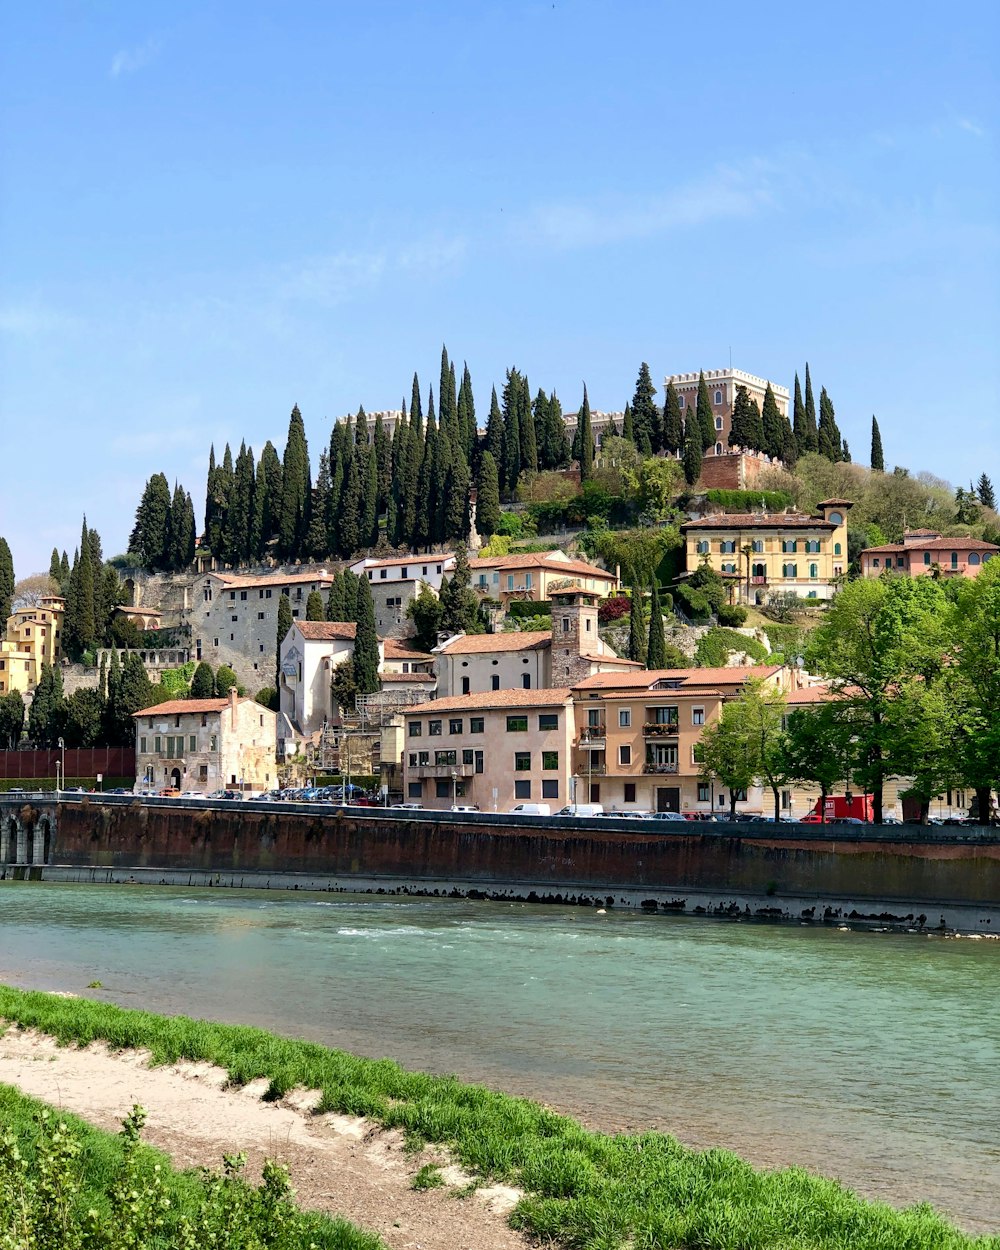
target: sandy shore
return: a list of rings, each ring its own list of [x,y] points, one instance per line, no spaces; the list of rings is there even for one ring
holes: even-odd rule
[[[178,1167],[220,1167],[223,1153],[242,1151],[249,1155],[248,1174],[256,1179],[266,1156],[288,1165],[299,1206],[343,1217],[380,1235],[392,1250],[524,1250],[530,1243],[508,1227],[505,1217],[520,1195],[506,1186],[483,1187],[462,1198],[458,1193],[471,1180],[436,1147],[415,1155],[405,1153],[401,1135],[363,1119],[331,1114],[311,1115],[318,1094],[295,1090],[279,1103],[260,1101],[268,1082],[260,1081],[239,1089],[226,1089],[226,1073],[207,1064],[182,1063],[152,1068],[143,1052],[112,1053],[101,1043],[83,1049],[59,1047],[50,1037],[10,1028],[0,1038],[0,1081],[114,1132],[135,1102],[148,1110],[143,1139],[169,1154]],[[441,1164],[446,1186],[418,1192],[409,1187],[413,1175],[426,1163]]]

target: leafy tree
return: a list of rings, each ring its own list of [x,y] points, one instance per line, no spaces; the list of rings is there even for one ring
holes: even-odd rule
[[[646,662],[647,669],[663,669],[666,664],[666,650],[663,619],[657,584],[654,580],[651,587],[650,604],[650,618]]]
[[[656,573],[667,553],[681,544],[679,532],[672,525],[658,528],[647,527],[628,530],[595,530],[584,535],[583,544],[588,556],[601,560],[610,571],[620,567],[622,580],[631,585],[647,585],[656,578]]]
[[[329,592],[326,607],[326,620],[331,621],[345,621],[350,619],[346,613],[345,573],[337,571],[334,575]]]
[[[471,587],[471,575],[467,551],[463,543],[455,548],[455,567],[452,578],[443,580],[440,594],[441,616],[439,628],[454,633],[474,634],[484,632],[480,618],[478,597]]]
[[[254,554],[259,558],[264,555],[270,543],[277,538],[283,489],[283,470],[282,463],[272,442],[268,440],[265,444],[258,464],[254,498],[256,515],[254,532],[259,534],[258,547]]]
[[[95,646],[96,638],[94,579],[94,570],[89,532],[84,517],[79,553],[71,571],[64,625],[65,643],[71,656],[78,657]]]
[[[748,789],[757,780],[772,790],[775,821],[780,818],[780,786],[786,778],[784,767],[784,732],[782,727],[785,704],[783,693],[758,680],[748,681],[737,698],[724,704],[718,719],[704,731],[700,745],[702,777],[717,776],[730,790],[730,819],[736,819],[736,791]]]
[[[11,551],[6,539],[0,537],[0,628],[5,627],[7,619],[11,615],[15,584],[14,569]]]
[[[287,559],[294,559],[299,555],[307,528],[310,493],[308,451],[302,416],[296,404],[291,412],[283,462],[281,499],[278,511],[278,554]]]
[[[53,747],[62,732],[64,707],[62,675],[59,668],[44,663],[34,693],[28,716],[28,736],[40,747]]]
[[[217,671],[215,680],[217,696],[221,698],[227,698],[233,689],[238,689],[238,679],[234,670],[229,665],[221,665]]]
[[[665,451],[671,455],[681,451],[684,445],[684,434],[682,412],[679,401],[679,397],[671,381],[666,390],[662,422],[662,444]]]
[[[660,457],[651,457],[642,461],[637,469],[626,469],[623,475],[629,487],[633,491],[643,513],[658,524],[673,518],[674,512],[673,502],[679,493],[684,474],[682,465],[676,460]]]
[[[410,603],[407,608],[407,616],[413,624],[415,641],[420,651],[429,652],[438,642],[438,633],[441,627],[443,609],[439,599],[427,585],[423,584],[419,593]]]
[[[885,468],[882,442],[879,427],[876,418],[873,414],[872,422],[870,466],[873,471],[883,473]]]
[[[703,452],[713,446],[716,440],[715,420],[708,385],[702,370],[699,375],[699,380],[696,405],[696,416],[701,438],[701,448]]]
[[[833,462],[846,460],[841,433],[835,419],[834,408],[825,388],[821,388],[819,413],[818,438],[818,452]]]
[[[706,558],[677,589],[674,596],[695,620],[705,620],[726,602],[725,584],[720,574],[714,570]]]
[[[593,474],[594,448],[591,414],[586,384],[585,384],[582,404],[578,414],[577,438],[578,442],[577,457],[579,464],[581,484],[587,482]]]
[[[152,570],[162,570],[170,568],[170,547],[169,536],[171,505],[171,494],[165,474],[155,473],[147,482],[140,502],[136,511],[134,526],[129,540],[129,548],[140,556],[143,567]]]
[[[984,506],[994,511],[997,509],[996,499],[993,486],[990,477],[984,472],[980,478],[977,487],[977,492],[980,503]]]
[[[354,678],[360,694],[374,693],[379,687],[378,671],[379,667],[378,639],[376,632],[374,608],[370,587],[365,577],[358,581],[357,598],[357,626],[353,656]]]
[[[119,704],[116,710],[118,722],[123,731],[122,743],[128,745],[134,742],[135,730],[134,714],[153,704],[153,688],[139,655],[135,652],[127,652],[122,668]]]
[[[759,416],[754,416],[754,404],[745,386],[737,386],[728,441],[730,446],[756,451],[762,449],[763,438],[758,439],[758,434],[763,434],[763,426],[758,431],[757,424]]]
[[[957,578],[950,585],[953,597],[948,620],[948,634],[953,646],[952,663],[946,667],[945,681],[959,727],[957,754],[963,783],[975,790],[979,817],[984,823],[990,810],[991,789],[1000,789],[1000,558],[993,558],[974,579]]]
[[[272,711],[276,712],[280,711],[278,692],[274,687],[262,687],[254,697],[254,701],[260,705]]]
[[[325,614],[324,605],[321,593],[317,590],[312,590],[308,597],[306,607],[306,621],[320,621],[324,620]]]
[[[942,681],[921,680],[902,683],[888,707],[887,725],[892,747],[892,766],[895,774],[910,779],[906,793],[918,800],[920,807],[920,822],[926,824],[932,797],[960,784],[961,774],[959,747],[960,723],[954,702],[945,689]]]
[[[761,413],[763,439],[760,450],[772,458],[783,459],[786,443],[786,429],[787,421],[779,411],[770,382],[767,382]]]
[[[853,731],[849,718],[835,702],[825,702],[806,708],[797,709],[788,715],[783,768],[790,781],[817,784],[820,789],[820,822],[826,823],[826,798],[848,775]]]
[[[686,482],[693,487],[698,481],[701,474],[703,453],[702,449],[700,428],[696,419],[689,417],[685,429],[685,439],[682,464]]]
[[[974,525],[979,521],[981,516],[980,505],[977,494],[970,484],[970,488],[967,492],[961,486],[955,490],[955,521],[963,525]]]
[[[803,438],[796,430],[796,436],[800,452],[820,452],[818,438],[817,419],[809,366],[807,361],[805,369],[805,389]]]
[[[634,441],[641,454],[647,457],[662,446],[662,438],[657,407],[654,398],[656,391],[653,385],[648,364],[642,361],[640,368],[631,405],[631,414],[634,430]]]
[[[631,591],[629,621],[628,659],[643,663],[645,656],[645,643],[643,625],[643,608],[641,596],[637,586],[633,586]]]
[[[65,699],[62,715],[62,734],[66,747],[77,748],[92,748],[102,743],[104,723],[104,701],[99,690],[91,688],[80,688]]]
[[[630,403],[626,402],[623,417],[622,438],[634,445],[636,436],[634,423]]]
[[[16,690],[0,696],[0,745],[1,749],[15,750],[24,728],[25,716],[25,709],[24,700],[21,692]]]
[[[476,529],[481,536],[488,539],[495,533],[500,517],[499,485],[496,461],[490,451],[484,451],[481,456],[477,488],[476,515]]]
[[[332,484],[328,452],[323,451],[320,456],[319,468],[311,499],[309,526],[305,541],[305,553],[315,559],[322,559],[330,550],[329,520],[332,506],[331,498]]]
[[[49,577],[57,586],[60,585],[61,568],[59,550],[54,547],[51,554],[50,562]]]
[[[287,594],[282,594],[279,599],[277,614],[276,647],[276,672],[275,687],[280,690],[281,666],[281,647],[284,640],[292,626],[293,619],[290,600]]]
[[[189,694],[192,699],[202,699],[215,697],[215,680],[212,668],[206,661],[200,661],[197,666],[193,675]]]

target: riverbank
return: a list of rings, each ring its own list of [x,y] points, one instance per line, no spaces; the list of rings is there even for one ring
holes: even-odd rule
[[[318,1112],[365,1118],[382,1130],[401,1132],[413,1145],[445,1148],[464,1169],[490,1182],[519,1187],[524,1194],[510,1215],[511,1224],[531,1235],[592,1250],[606,1250],[626,1244],[667,1247],[688,1245],[823,1250],[882,1250],[886,1245],[918,1250],[1000,1250],[1000,1237],[969,1238],[924,1206],[901,1211],[862,1200],[834,1182],[812,1177],[796,1169],[762,1174],[725,1151],[694,1152],[662,1133],[610,1137],[583,1129],[578,1123],[533,1103],[441,1077],[405,1071],[393,1062],[366,1060],[311,1043],[287,1040],[261,1030],[162,1017],[85,1000],[21,991],[0,987],[0,1017],[67,1043],[106,1042],[113,1050],[148,1051],[152,1064],[204,1063],[225,1071],[231,1084],[271,1100],[267,1112],[298,1089],[319,1090]],[[504,1243],[473,1241],[470,1246]]]

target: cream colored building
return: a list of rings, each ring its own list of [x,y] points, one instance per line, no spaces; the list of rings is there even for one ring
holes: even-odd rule
[[[276,786],[276,714],[250,699],[238,697],[234,689],[227,698],[173,700],[136,712],[136,775],[140,786],[144,783],[158,789],[174,787],[182,791],[197,791],[207,794],[219,789],[232,788],[255,792]]]
[[[473,558],[469,561],[473,589],[482,596],[506,603],[513,599],[548,601],[553,591],[574,586],[603,597],[613,594],[619,589],[620,581],[617,575],[585,561],[573,558],[559,549],[550,552]]]
[[[752,604],[765,602],[769,592],[791,592],[803,598],[831,599],[848,566],[847,515],[852,502],[841,499],[827,499],[818,504],[815,516],[793,513],[717,514],[683,523],[680,528],[685,542],[687,569],[692,572],[705,560],[731,584],[735,598]]]
[[[43,664],[54,665],[60,662],[62,655],[62,634],[65,606],[65,600],[58,596],[44,596],[36,605],[21,607],[7,619],[5,637],[0,643],[0,695],[16,691],[25,693],[33,690],[38,682]]]
[[[569,802],[568,777],[574,731],[573,700],[568,687],[538,690],[513,689],[437,700],[410,708],[405,715],[406,730],[403,757],[404,796],[407,802],[419,802],[426,808],[447,809],[453,804],[478,805],[482,811],[506,811],[519,802],[547,802],[554,811]]]

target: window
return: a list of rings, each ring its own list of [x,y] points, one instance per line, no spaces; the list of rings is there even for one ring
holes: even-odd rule
[[[514,767],[515,771],[530,771],[531,767],[531,756],[530,752],[515,752],[514,759]]]
[[[708,782],[699,782],[697,785],[697,801],[700,803],[710,802],[710,787]]]
[[[747,790],[738,787],[734,792],[735,802],[747,802]]]
[[[699,540],[696,545],[696,553],[700,555],[704,555],[709,553],[709,544],[707,540]]]
[[[568,633],[570,629],[570,622],[569,618],[563,617],[561,622],[562,628],[562,633]]]
[[[463,720],[461,719],[454,718],[449,720],[449,734],[462,734],[463,730]]]
[[[491,676],[491,690],[495,691],[500,689],[500,679],[499,675],[495,674]]]
[[[218,648],[219,644],[219,639],[215,637],[213,644],[215,648]]]
[[[211,733],[210,737],[209,746],[210,751],[214,752],[218,750],[217,741],[217,735]]]
[[[810,563],[809,568],[809,576],[814,579],[818,577],[818,565],[815,563]]]
[[[401,580],[408,580],[408,566],[402,566],[401,571]]]
[[[631,709],[620,709],[618,716],[620,728],[631,728]]]
[[[721,389],[716,389],[714,395],[714,404],[722,404],[722,393]]]
[[[159,735],[154,738],[154,753],[158,754],[162,753],[161,739]]]
[[[514,587],[514,577],[512,574],[508,574],[507,579],[507,587],[508,591],[513,591]]]
[[[957,568],[958,564],[958,553],[953,551],[951,554],[951,565],[952,569]]]
[[[538,720],[538,725],[539,731],[549,731],[558,729],[558,723],[559,719],[558,714],[540,714]]]
[[[453,782],[449,779],[436,779],[435,786],[435,797],[440,798],[451,798],[453,792],[452,788]],[[457,793],[457,783],[455,789]]]
[[[508,715],[506,719],[506,728],[507,732],[527,732],[528,727],[527,716],[521,715]]]
[[[923,554],[923,563],[928,566],[931,564],[931,556],[929,551],[925,551]],[[874,566],[878,564],[878,561],[876,558],[873,562]]]
[[[265,613],[261,612],[260,611],[257,615],[257,619],[260,620],[264,620],[265,618]]]
[[[980,558],[979,553],[973,552],[969,554],[967,562],[970,566],[973,565],[980,565]]]
[[[428,728],[429,736],[441,736],[442,732],[442,720],[432,720],[428,722]]]
[[[752,541],[751,547],[754,554],[762,554],[764,550],[764,544],[762,539],[756,539]]]
[[[386,579],[388,573],[387,569],[380,569],[380,579]]]
[[[735,563],[731,562],[723,562],[721,566],[721,573],[726,574],[734,574],[737,572]]]
[[[532,576],[531,572],[525,572],[525,589],[532,589]]]
[[[676,726],[678,722],[678,709],[675,705],[666,707],[658,707],[653,709],[653,720],[655,724]]]
[[[420,751],[418,757],[418,764],[421,766],[427,766],[430,762],[430,755],[429,751]]]
[[[546,771],[553,770],[558,770],[559,764],[559,755],[558,751],[542,751],[542,769]]]
[[[834,543],[834,554],[839,557],[842,553],[842,546],[840,542]]]
[[[559,799],[559,783],[557,779],[543,779],[541,785],[541,797],[544,799]]]
[[[197,740],[195,735],[189,735],[189,750],[193,752],[197,749]]]
[[[734,554],[736,550],[736,545],[735,540],[720,540],[720,553],[725,554]]]
[[[462,754],[462,761],[463,765],[472,765],[474,760],[474,753],[472,749],[463,749]]]
[[[417,767],[417,755],[414,751],[409,754],[409,767]]]
[[[470,678],[467,676],[463,676],[461,680],[462,684],[462,695],[470,693]]]
[[[699,726],[703,726],[705,723],[705,709],[702,707],[693,707],[691,711],[692,721],[692,725]]]
[[[469,730],[471,734],[480,734],[484,733],[484,717],[471,717],[470,719]]]
[[[834,511],[829,514],[829,518],[830,522],[837,526],[841,525],[843,522],[843,517],[840,512]]]
[[[596,803],[600,802],[600,783],[592,783],[590,786],[590,790],[589,801],[592,803]]]
[[[795,553],[797,550],[797,540],[782,540],[782,553]]]
[[[531,675],[528,673],[522,673],[522,688],[527,689],[531,689]]]
[[[423,792],[423,781],[409,781],[407,789],[407,794],[409,799],[421,799]]]
[[[807,540],[805,550],[806,548],[807,553],[819,553],[821,550],[821,544],[819,540]]]
[[[455,766],[457,763],[457,758],[456,751],[452,750],[439,750],[435,752],[435,767]]]
[[[420,737],[422,734],[422,723],[419,721],[410,721],[408,727],[408,733],[410,737]]]
[[[723,454],[723,447],[721,442],[717,442],[715,446],[715,455],[720,456]]]
[[[715,429],[720,432],[723,428],[723,421],[721,417],[715,417]]]
[[[522,800],[531,798],[531,784],[530,780],[515,780],[514,785],[514,797]]]
[[[685,406],[685,398],[683,394],[679,396],[679,407],[682,408]]]
[[[624,783],[623,792],[623,800],[627,803],[634,803],[636,800],[636,785],[634,782]]]
[[[143,754],[147,753],[147,741],[146,737],[140,737],[140,753]]]
[[[632,761],[631,758],[631,746],[627,744],[619,745],[618,755],[619,757],[618,761],[621,766],[630,766]]]
[[[797,578],[797,564],[785,564],[783,567],[783,577],[788,578]]]
[[[230,599],[231,601],[235,601],[236,596],[236,592],[234,591],[230,591]]]
[[[880,561],[878,557],[873,557],[872,562],[872,567],[876,568],[880,566]]]
[[[240,597],[241,601],[246,601],[248,597],[248,592],[244,590],[240,592]]]

